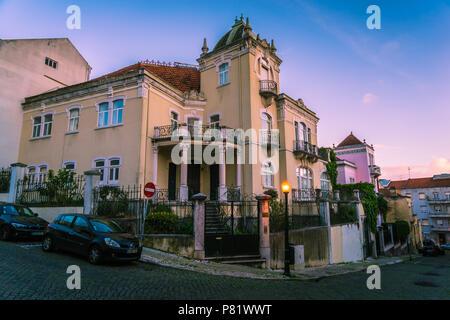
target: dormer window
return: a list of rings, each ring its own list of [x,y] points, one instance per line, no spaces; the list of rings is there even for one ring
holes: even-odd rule
[[[223,85],[229,83],[229,65],[228,63],[224,63],[219,66],[219,85]]]

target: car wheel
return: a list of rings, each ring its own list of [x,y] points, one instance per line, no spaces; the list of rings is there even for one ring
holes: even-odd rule
[[[46,252],[50,252],[54,250],[54,244],[53,240],[51,236],[47,235],[44,239],[42,245],[42,250]]]
[[[88,258],[90,263],[96,265],[100,264],[101,260],[101,253],[100,249],[96,246],[92,246],[89,251],[89,256]]]

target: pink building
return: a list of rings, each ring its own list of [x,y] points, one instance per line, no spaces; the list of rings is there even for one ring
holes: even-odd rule
[[[352,132],[336,147],[333,147],[338,159],[337,163],[338,165],[338,173],[337,184],[349,184],[363,182],[368,182],[373,184],[378,192],[378,178],[381,174],[380,167],[375,165],[373,145],[368,145],[365,141],[361,142]]]

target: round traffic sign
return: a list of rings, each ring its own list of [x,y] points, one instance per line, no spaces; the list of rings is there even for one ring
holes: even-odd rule
[[[145,183],[144,190],[144,195],[148,198],[149,198],[153,197],[156,191],[156,187],[155,187],[154,183],[150,182],[146,184]]]

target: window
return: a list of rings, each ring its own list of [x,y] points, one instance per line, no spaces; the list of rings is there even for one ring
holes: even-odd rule
[[[110,167],[109,172],[109,184],[118,184],[119,180],[120,161],[120,159],[110,159],[109,162]]]
[[[98,125],[98,127],[108,126],[109,110],[109,103],[105,102],[106,103],[101,103],[99,106]]]
[[[76,232],[89,231],[89,225],[87,221],[84,217],[80,217],[78,216],[74,222],[73,224],[73,228]]]
[[[50,136],[51,134],[52,126],[53,116],[52,114],[48,114],[44,116],[44,127],[43,136]]]
[[[272,128],[272,119],[270,115],[264,112],[261,114],[262,120],[262,126],[263,130],[269,131],[270,132]]]
[[[428,226],[429,224],[428,219],[422,219],[422,225],[424,226]]]
[[[263,181],[264,187],[268,188],[269,187],[273,187],[274,185],[274,169],[272,163],[269,161],[265,163],[263,163],[262,168]]]
[[[41,134],[42,118],[41,116],[38,116],[34,118],[33,123],[33,133],[32,137],[34,138],[36,137],[40,137]]]
[[[434,209],[435,212],[441,212],[441,207],[439,206],[435,206]]]
[[[220,127],[220,115],[212,115],[210,118],[210,127],[213,128],[219,129]]]
[[[65,215],[67,216],[62,216],[57,222],[57,224],[62,225],[60,226],[68,227],[70,228],[73,221],[75,217],[76,216],[70,215]]]
[[[99,158],[94,160],[94,168],[100,171],[100,184],[118,184],[119,180],[121,161],[120,157],[112,157],[108,159],[103,158]]]
[[[34,167],[28,167],[28,177],[30,184],[34,184],[36,179],[36,168]]]
[[[39,167],[39,174],[38,176],[37,183],[44,183],[46,181],[47,169],[47,165],[43,165]]]
[[[57,62],[47,57],[45,59],[45,63],[46,65],[56,69],[57,67]]]
[[[297,196],[299,196],[301,200],[309,200],[311,196],[311,190],[313,187],[312,174],[312,170],[308,168],[300,167],[296,169],[296,173],[299,192],[301,193]]]
[[[229,64],[227,63],[225,63],[219,66],[219,85],[227,84],[229,81]]]
[[[178,127],[178,114],[174,112],[172,112],[170,113],[171,117],[171,125],[172,131],[177,129]]]
[[[123,113],[123,100],[121,99],[113,102],[113,115],[112,124],[120,124],[122,123]]]
[[[74,108],[69,111],[69,132],[74,132],[78,131],[78,127],[80,110],[79,108]]]
[[[350,180],[350,184],[354,184],[355,182],[355,178],[351,177],[348,179]]]
[[[419,199],[424,200],[422,199],[426,199],[425,193],[419,193]]]
[[[445,195],[445,199],[450,200],[450,192],[446,192]]]
[[[295,140],[298,141],[299,139],[299,125],[297,121],[295,121],[294,124],[294,132]]]
[[[76,161],[65,161],[63,164],[62,168],[70,171],[75,171],[76,167]]]
[[[329,178],[326,172],[322,172],[320,176],[321,190],[325,192],[331,191],[330,190],[330,183]]]

